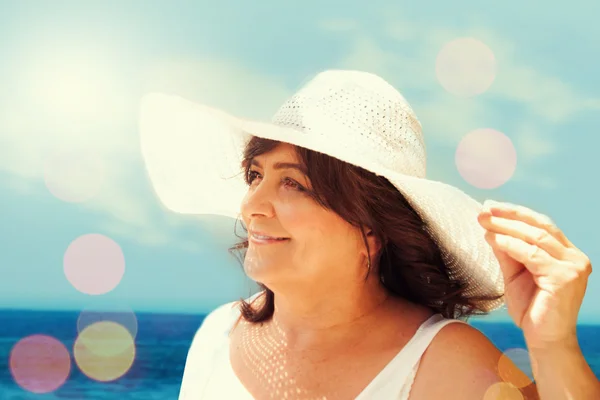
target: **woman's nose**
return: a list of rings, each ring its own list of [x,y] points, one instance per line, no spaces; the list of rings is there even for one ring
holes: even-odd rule
[[[242,202],[241,208],[242,214],[246,216],[261,215],[269,216],[273,214],[273,203],[276,193],[276,189],[275,185],[270,184],[263,179],[248,190]]]

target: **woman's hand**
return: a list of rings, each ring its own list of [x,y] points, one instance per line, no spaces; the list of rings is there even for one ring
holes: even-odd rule
[[[505,297],[508,313],[514,321],[522,330],[529,349],[546,349],[577,341],[576,332],[577,319],[592,269],[590,259],[569,241],[560,229],[547,217],[523,206],[486,201],[478,219],[479,223],[486,229],[485,239],[492,247],[501,267],[505,283]]]

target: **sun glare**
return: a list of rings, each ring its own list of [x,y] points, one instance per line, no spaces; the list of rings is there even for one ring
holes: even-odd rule
[[[119,102],[120,86],[115,68],[117,64],[115,59],[108,54],[104,54],[100,51],[93,51],[89,49],[74,48],[68,50],[42,51],[38,52],[28,64],[29,68],[24,71],[25,76],[21,81],[25,83],[27,99],[36,112],[40,112],[54,118],[81,118],[91,122]]]

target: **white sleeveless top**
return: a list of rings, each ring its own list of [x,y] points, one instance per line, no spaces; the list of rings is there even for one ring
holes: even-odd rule
[[[240,314],[235,302],[231,302],[219,307],[207,316],[193,338],[187,357],[179,396],[179,400],[253,400],[252,396],[238,379],[231,367],[229,353],[229,332]],[[437,333],[446,325],[453,322],[467,323],[459,320],[446,319],[440,314],[435,314],[423,323],[405,346],[380,372],[358,396],[355,400],[377,399],[404,400],[408,399],[421,357]]]

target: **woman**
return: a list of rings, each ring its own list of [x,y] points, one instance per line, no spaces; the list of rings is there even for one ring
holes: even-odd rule
[[[404,399],[561,398],[600,399],[600,387],[577,345],[576,322],[591,267],[589,260],[545,217],[523,207],[489,202],[484,207],[456,188],[425,179],[425,147],[419,123],[405,98],[379,76],[355,71],[327,71],[320,73],[282,106],[269,124],[242,120],[174,96],[150,95],[142,103],[141,128],[143,154],[154,187],[166,207],[181,213],[217,213],[240,218],[248,237],[230,250],[241,250],[244,272],[263,289],[251,298],[223,305],[208,315],[193,340],[186,363],[179,399]],[[522,329],[532,361],[535,385],[480,332],[464,322],[472,314],[486,314],[505,303],[514,322]]]

